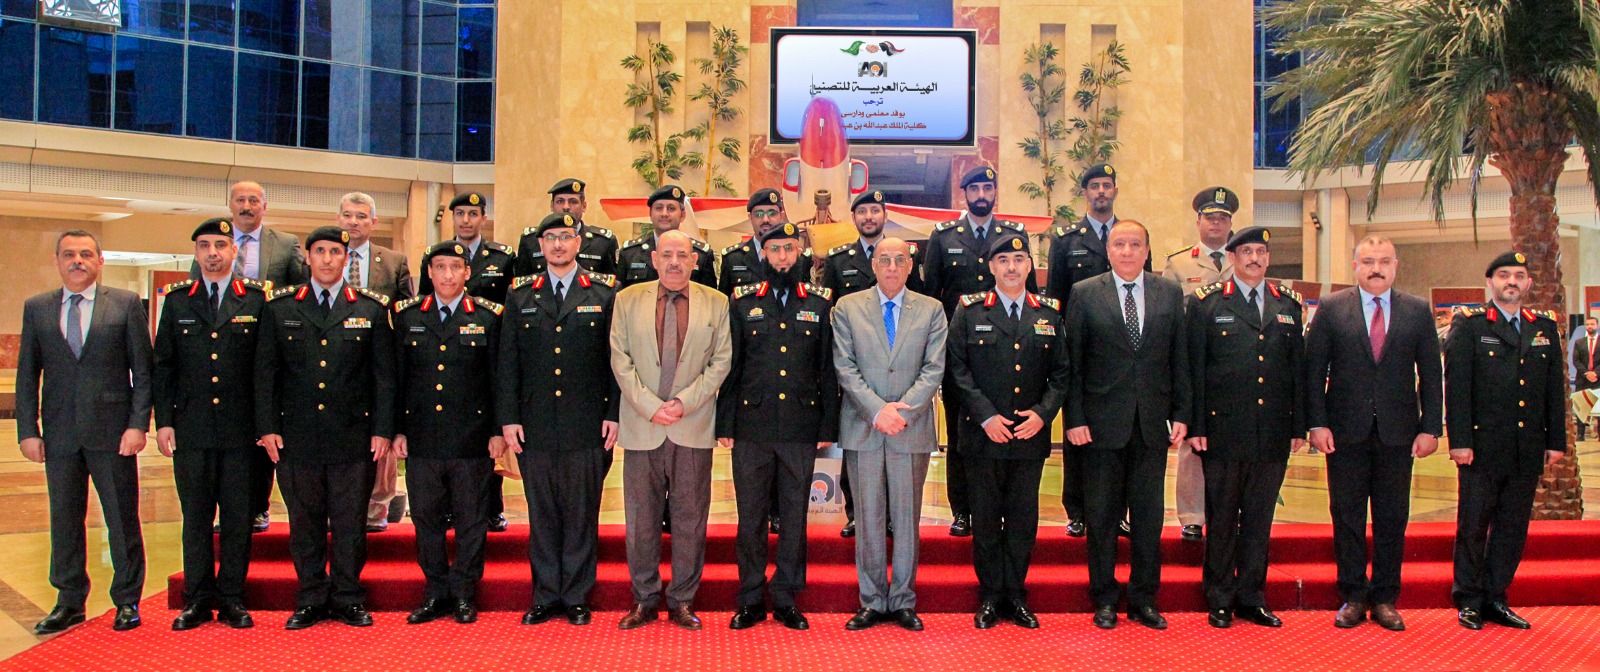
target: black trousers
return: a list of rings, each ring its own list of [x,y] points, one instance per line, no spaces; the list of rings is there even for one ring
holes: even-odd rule
[[[1085,467],[1084,461],[1087,450],[1073,446],[1069,443],[1064,443],[1062,454],[1062,489],[1061,502],[1070,522],[1086,520],[1087,512],[1084,481]]]
[[[1268,548],[1277,500],[1286,472],[1287,461],[1228,461],[1202,458],[1204,462],[1204,477],[1207,527],[1204,565],[1202,580],[1208,608],[1267,607],[1264,592],[1268,561]]]
[[[1167,461],[1166,446],[1147,446],[1136,429],[1127,445],[1120,450],[1072,447],[1067,450],[1084,453],[1085,470],[1083,476],[1087,513],[1090,596],[1096,606],[1117,605],[1122,595],[1122,586],[1115,576],[1118,545],[1118,525],[1126,511],[1130,527],[1130,578],[1127,588],[1128,607],[1154,606],[1160,579],[1160,539],[1163,527],[1165,474]]]
[[[264,450],[252,450],[249,493],[249,505],[252,516],[269,512],[270,506],[270,496],[273,488],[276,466]]]
[[[425,599],[442,599],[450,597],[470,601],[475,600],[476,588],[484,573],[487,519],[484,515],[488,481],[493,473],[493,461],[487,458],[434,459],[411,457],[407,459],[406,481],[409,505],[415,530],[418,563],[426,580]],[[446,516],[451,519],[455,533],[456,546],[455,561],[451,564],[447,538]]]
[[[367,507],[376,474],[376,465],[370,460],[357,462],[325,464],[315,463],[278,463],[278,481],[284,495],[290,523],[290,550],[299,583],[296,599],[296,607],[329,606],[337,608],[364,603],[366,592],[359,582],[367,553],[366,525]]]
[[[533,576],[533,604],[538,605],[585,605],[596,583],[597,563],[598,523],[604,476],[612,461],[613,451],[595,450],[550,450],[525,447],[519,458],[531,529],[528,555]]]
[[[57,606],[82,609],[85,605],[91,587],[86,568],[86,522],[89,485],[91,481],[99,496],[103,517],[108,531],[109,549],[114,574],[109,593],[115,605],[135,605],[140,601],[145,579],[145,557],[139,515],[139,497],[137,457],[122,456],[113,451],[80,451],[48,458],[45,467],[50,514],[51,551],[49,581],[58,592]]]
[[[186,605],[214,608],[225,604],[242,605],[252,546],[252,511],[250,501],[255,453],[266,451],[253,445],[224,450],[195,447],[180,447],[173,455],[174,474],[183,520],[181,532],[185,583],[183,597]],[[214,551],[212,523],[214,516],[221,528],[217,539],[220,555]]]
[[[1522,557],[1540,474],[1514,475],[1469,466],[1458,468],[1458,530],[1454,548],[1454,580],[1451,597],[1458,608],[1482,609],[1489,602],[1506,602],[1506,593]]]
[[[1375,435],[1355,444],[1337,444],[1335,452],[1327,456],[1327,476],[1337,569],[1337,586],[1343,601],[1373,604],[1394,604],[1399,597],[1406,528],[1409,517],[1409,498],[1413,468],[1410,446],[1385,446]],[[1366,541],[1369,504],[1372,516],[1371,578],[1367,573],[1368,550]]]
[[[969,482],[973,489],[972,514],[974,567],[979,583],[980,601],[1007,602],[1027,599],[1025,582],[1036,540],[1039,514],[1038,492],[1044,463],[1044,459],[1004,459],[969,457],[967,461]]]
[[[947,444],[945,449],[946,467],[946,490],[953,516],[972,515],[969,478],[966,457],[959,452],[959,405],[953,402],[953,395],[945,395],[945,413],[947,436]],[[955,387],[952,381],[946,389]]]
[[[503,515],[504,511],[503,488],[504,477],[494,472],[491,467],[491,473],[485,486],[486,493],[485,500],[485,513],[487,518]]]
[[[740,582],[738,602],[741,606],[763,606],[763,588],[770,592],[774,607],[795,606],[795,595],[805,587],[807,559],[807,518],[810,488],[815,469],[816,443],[773,443],[738,440],[732,452],[732,464],[739,524],[736,539],[736,551]],[[768,583],[766,575],[769,553],[767,523],[776,504],[780,522],[772,580]],[[776,483],[777,500],[773,499],[772,482]]]

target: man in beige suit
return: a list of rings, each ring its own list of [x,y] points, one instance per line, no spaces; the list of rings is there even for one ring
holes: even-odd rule
[[[659,570],[662,516],[669,484],[671,489],[672,580],[665,592],[670,621],[681,627],[698,631],[702,626],[691,605],[703,570],[705,531],[709,509],[712,449],[715,444],[715,398],[719,387],[730,371],[732,352],[727,298],[710,287],[689,282],[697,258],[693,242],[687,235],[677,231],[661,234],[651,258],[660,280],[632,285],[616,294],[611,335],[611,366],[622,396],[618,445],[624,448],[624,485],[627,553],[635,605],[619,622],[619,629],[632,629],[657,619],[662,586]]]

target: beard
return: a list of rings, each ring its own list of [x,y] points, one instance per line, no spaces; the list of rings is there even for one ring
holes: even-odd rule
[[[782,293],[792,290],[802,281],[798,270],[800,265],[799,259],[795,265],[786,271],[780,271],[772,265],[769,259],[763,258],[762,265],[763,276],[775,291]]]
[[[968,201],[968,209],[971,214],[978,217],[986,217],[990,215],[993,209],[993,202],[986,200]]]

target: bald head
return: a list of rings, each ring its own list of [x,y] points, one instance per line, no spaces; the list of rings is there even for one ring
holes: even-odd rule
[[[885,296],[894,297],[899,295],[905,286],[911,270],[912,254],[910,245],[902,239],[893,237],[886,237],[875,246],[872,266],[880,288]]]
[[[658,274],[661,284],[669,290],[680,291],[686,288],[696,261],[692,240],[688,235],[680,231],[674,230],[660,234],[657,239],[656,249],[651,252],[652,263]]]

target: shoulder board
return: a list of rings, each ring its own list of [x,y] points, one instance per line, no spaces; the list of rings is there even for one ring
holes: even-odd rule
[[[586,275],[594,282],[609,287],[615,287],[615,276],[590,271],[586,271]]]
[[[1480,315],[1484,315],[1487,310],[1483,307],[1477,307],[1457,306],[1454,311],[1457,316],[1468,317]]]
[[[802,251],[801,256],[803,257],[810,258],[813,256],[813,252],[810,248],[806,248],[806,249]]]
[[[1209,295],[1221,289],[1226,283],[1220,281],[1198,288],[1193,292],[1197,299],[1204,299]]]
[[[812,283],[804,283],[804,286],[807,292],[814,294],[823,298],[823,299],[831,301],[832,297],[832,290]]]
[[[161,289],[161,293],[172,293],[174,290],[186,288],[191,286],[196,282],[192,278],[168,284]]]
[[[246,278],[239,278],[238,281],[243,287],[257,289],[266,293],[271,293],[273,285],[272,281],[262,281]]]
[[[1059,312],[1061,309],[1060,301],[1058,299],[1042,296],[1038,296],[1039,302]]]
[[[744,243],[738,243],[724,248],[721,252],[722,255],[727,255],[739,249]]]
[[[275,300],[286,297],[293,296],[300,286],[297,285],[292,285],[271,292],[268,298],[269,301]]]
[[[1192,245],[1178,250],[1166,256],[1170,259],[1177,256],[1181,254],[1187,253],[1196,248]]]
[[[691,242],[694,248],[700,251],[712,251],[709,245],[703,241],[691,238]]]
[[[1278,283],[1276,286],[1281,297],[1290,299],[1297,304],[1303,305],[1304,301],[1302,296],[1287,286]]]
[[[487,247],[492,250],[508,254],[512,254],[513,250],[509,246],[495,241],[484,241],[482,245]]]
[[[531,226],[523,229],[522,235],[525,236],[533,235],[537,230],[537,226]]]
[[[1019,232],[1025,231],[1025,228],[1023,224],[1014,221],[1006,220],[998,220],[997,218],[996,222],[1001,226],[1012,229]]]
[[[604,237],[613,239],[617,238],[611,230],[600,227],[593,227],[595,233]],[[585,223],[585,230],[591,227]]]
[[[628,249],[642,245],[648,240],[648,236],[643,236],[626,242],[621,245],[622,249]]]
[[[961,305],[969,306],[983,301],[989,292],[981,292],[964,295],[960,298]]]
[[[913,241],[906,241],[912,253],[916,254],[919,248],[917,242]]]
[[[396,313],[400,313],[411,307],[421,303],[425,297],[419,296],[395,303],[393,308]]]
[[[958,219],[941,223],[935,226],[934,231],[937,232],[941,232],[952,228],[963,220]]]
[[[838,246],[829,250],[827,254],[830,256],[847,253],[853,243]]]
[[[529,275],[519,276],[513,279],[512,286],[513,289],[517,289],[529,284],[532,283],[537,276],[537,274],[531,274]]]
[[[1547,310],[1531,310],[1536,316],[1551,320],[1559,325],[1561,322],[1556,312]]]
[[[492,312],[497,316],[502,314],[504,307],[500,304],[478,297],[472,297],[472,301],[477,305],[482,307]]]
[[[356,288],[359,293],[379,302],[383,306],[387,307],[391,300],[388,296],[370,290],[365,288]]]
[[[733,296],[736,300],[753,294],[759,290],[761,286],[761,283],[757,282],[736,287],[733,292]]]

